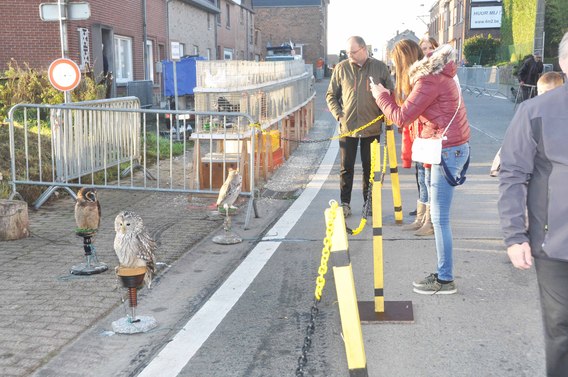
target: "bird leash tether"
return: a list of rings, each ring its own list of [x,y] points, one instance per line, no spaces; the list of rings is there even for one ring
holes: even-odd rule
[[[280,139],[286,141],[290,142],[307,143],[315,143],[324,142],[332,140],[337,140],[341,138],[353,136],[359,132],[369,127],[385,117],[382,114],[377,117],[371,121],[364,125],[354,130],[343,133],[339,135],[324,139],[308,140],[292,139],[286,138],[281,136]],[[258,130],[264,135],[267,134],[267,131],[262,129],[261,123],[250,123],[249,126]]]

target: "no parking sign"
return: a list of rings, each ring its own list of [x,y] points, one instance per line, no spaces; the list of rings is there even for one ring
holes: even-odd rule
[[[48,70],[49,79],[52,85],[57,89],[61,91],[69,91],[74,89],[79,83],[81,79],[81,73],[77,64],[72,60],[65,58],[59,58],[52,62]]]

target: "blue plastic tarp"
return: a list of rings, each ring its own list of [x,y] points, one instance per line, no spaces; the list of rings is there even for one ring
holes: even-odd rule
[[[176,66],[177,86],[178,96],[187,95],[192,95],[196,86],[196,62],[199,60],[207,60],[203,57],[185,57],[176,62]],[[164,95],[167,97],[172,97],[175,95],[174,90],[174,85],[173,62],[165,60],[162,63],[164,82]]]

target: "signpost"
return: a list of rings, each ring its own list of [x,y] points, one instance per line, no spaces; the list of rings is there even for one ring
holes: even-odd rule
[[[60,9],[61,11],[62,19],[67,20],[86,20],[90,18],[90,4],[86,2],[76,2],[72,3],[42,3],[39,5],[40,17],[43,21],[59,21]]]
[[[67,28],[66,21],[73,20],[87,20],[90,16],[90,5],[86,2],[78,2],[70,3],[66,0],[59,0],[54,3],[43,3],[39,5],[40,18],[44,21],[58,21],[60,25],[60,38],[62,55],[62,59],[57,59],[50,65],[49,72],[49,77],[50,81],[54,87],[65,92],[65,103],[70,102],[70,95],[69,91],[77,86],[81,78],[81,73],[76,63],[68,59],[67,32]]]
[[[179,108],[178,103],[177,75],[176,62],[180,60],[181,56],[180,47],[181,47],[179,42],[171,42],[171,56],[173,63],[173,70],[174,92],[174,99],[175,107],[176,112]],[[177,140],[180,141],[179,120],[176,114],[176,122],[175,120],[176,128],[176,132]]]

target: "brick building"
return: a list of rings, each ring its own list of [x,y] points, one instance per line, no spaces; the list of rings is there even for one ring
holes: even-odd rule
[[[495,38],[500,38],[500,33],[502,10],[502,2],[498,0],[439,0],[434,3],[430,9],[429,35],[437,40],[440,44],[445,43],[450,44],[456,49],[458,62],[463,59],[463,46],[465,40],[475,35],[482,35],[486,37],[490,34]]]
[[[301,54],[307,64],[315,64],[318,58],[327,59],[327,32],[329,0],[254,0],[254,7],[256,12],[257,26],[261,31],[265,45],[269,42],[271,46],[278,46],[286,43],[293,42],[297,54]],[[262,49],[262,57],[266,56],[266,50]]]
[[[88,20],[66,22],[67,34],[68,57],[77,63],[83,72],[91,70],[96,77],[101,77],[104,72],[112,72],[114,78],[112,90],[112,96],[124,93],[126,82],[146,79],[154,81],[154,91],[159,93],[160,77],[155,71],[155,62],[166,57],[167,51],[167,29],[166,0],[98,0],[89,2],[91,15]],[[47,69],[52,61],[62,56],[59,21],[42,21],[38,10],[42,0],[1,0],[0,5],[0,13],[4,17],[0,29],[0,69],[5,70],[12,57],[21,65],[25,63],[36,69]],[[147,49],[146,54],[143,47],[145,38]]]
[[[217,57],[221,60],[258,60],[260,51],[258,32],[255,28],[255,13],[253,10],[252,0],[216,0],[221,13],[217,14]]]
[[[171,42],[180,42],[180,55],[197,55],[205,57],[210,60],[214,60],[218,58],[216,50],[216,20],[220,10],[216,5],[216,0],[173,0],[168,2],[169,37]]]

